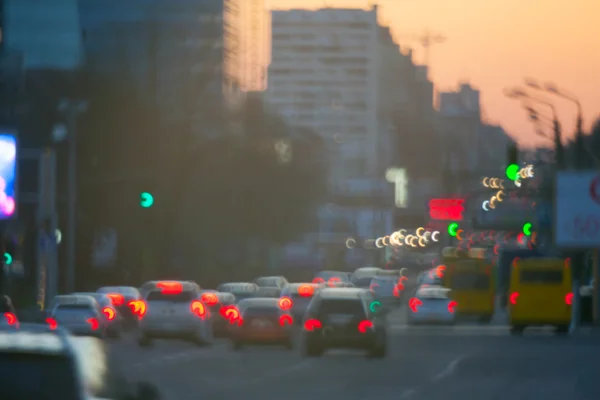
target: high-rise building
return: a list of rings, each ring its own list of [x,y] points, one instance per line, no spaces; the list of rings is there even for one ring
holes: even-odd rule
[[[2,10],[2,35],[3,49],[10,52],[21,53],[23,60],[23,67],[27,69],[64,70],[73,70],[79,68],[83,60],[83,56],[78,12],[77,7],[77,0],[56,0],[50,1],[28,0],[4,0]]]
[[[326,8],[312,11],[299,9],[271,12],[271,63],[268,71],[267,100],[291,125],[309,128],[322,135],[331,149],[332,166],[331,177],[332,182],[350,178],[374,177],[377,172],[378,138],[379,129],[378,112],[379,68],[377,7],[368,10]]]
[[[81,27],[88,67],[100,73],[128,72],[140,87],[154,87],[160,104],[166,108],[181,110],[181,102],[188,102],[190,107],[199,107],[194,102],[194,96],[199,102],[209,96],[213,99],[221,97],[225,100],[239,90],[239,35],[238,25],[240,0],[172,0],[167,2],[160,0],[79,0],[79,10],[81,18]]]

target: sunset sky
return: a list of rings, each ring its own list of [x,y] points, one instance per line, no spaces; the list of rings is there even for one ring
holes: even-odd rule
[[[368,8],[372,2],[380,5],[380,19],[383,24],[390,25],[399,43],[405,47],[414,47],[417,62],[422,61],[423,49],[409,37],[428,30],[445,35],[448,39],[445,43],[432,46],[430,51],[431,77],[438,90],[454,89],[459,81],[467,81],[481,90],[484,114],[489,122],[500,124],[523,145],[546,144],[545,140],[536,136],[532,127],[518,101],[504,98],[503,88],[522,84],[524,77],[533,77],[542,81],[549,81],[577,96],[584,108],[585,129],[589,129],[594,120],[600,116],[600,0],[383,0],[371,2],[364,0],[266,0],[267,7],[279,9],[292,8],[347,7]],[[575,125],[576,107],[569,102],[550,96],[559,109],[566,137],[572,137]],[[539,111],[550,114],[544,107]]]

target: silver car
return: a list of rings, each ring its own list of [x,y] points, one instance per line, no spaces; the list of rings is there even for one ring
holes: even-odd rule
[[[451,290],[438,285],[428,285],[426,284],[418,288],[413,298],[408,299],[408,320],[409,324],[455,324],[455,310],[457,305],[456,301],[452,300],[450,296]]]
[[[67,329],[72,333],[76,335],[93,336],[100,338],[105,338],[107,326],[104,322],[100,306],[96,300],[91,296],[71,295],[60,295],[53,299],[53,307],[50,311],[46,321],[51,328],[59,326]]]

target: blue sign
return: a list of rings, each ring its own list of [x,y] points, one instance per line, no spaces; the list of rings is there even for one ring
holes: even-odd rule
[[[17,173],[16,168],[17,164],[16,160],[17,154],[17,141],[15,136],[10,134],[0,134],[0,220],[10,219],[16,217],[16,208],[17,204],[16,195],[16,178]]]

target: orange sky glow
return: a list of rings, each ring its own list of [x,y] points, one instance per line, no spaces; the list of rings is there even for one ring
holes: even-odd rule
[[[586,131],[600,115],[600,2],[595,0],[383,0],[370,2],[366,0],[266,0],[269,9],[336,7],[368,8],[372,2],[380,5],[380,22],[391,27],[397,40],[404,48],[413,47],[417,63],[423,60],[423,49],[409,37],[428,30],[447,36],[447,42],[432,46],[430,51],[431,77],[438,90],[454,89],[460,81],[466,81],[481,90],[484,115],[489,123],[500,124],[524,146],[546,145],[547,141],[535,135],[535,131],[518,101],[505,98],[503,88],[522,84],[525,77],[535,78],[542,82],[549,81],[575,95],[583,105]],[[576,108],[571,102],[549,96],[559,109],[565,137],[572,138],[575,126]],[[540,108],[540,113],[550,114],[545,108]]]

